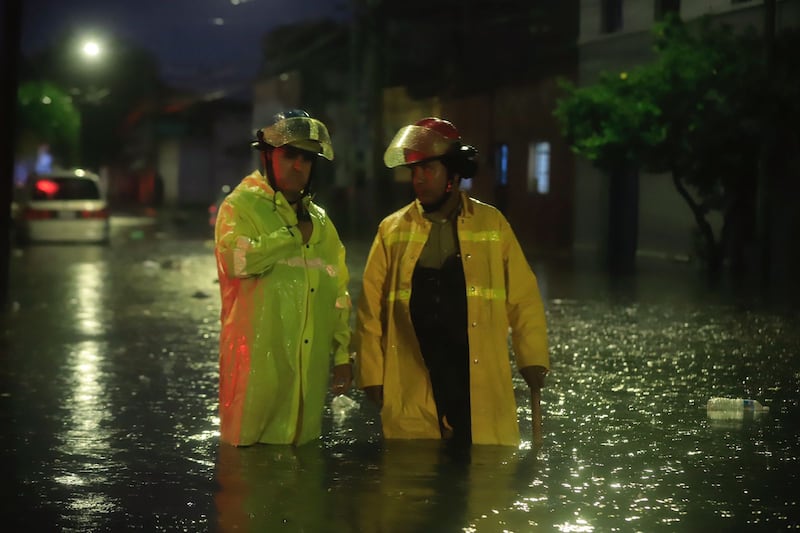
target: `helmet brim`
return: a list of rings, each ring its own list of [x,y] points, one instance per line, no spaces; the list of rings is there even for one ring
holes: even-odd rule
[[[399,130],[384,153],[384,163],[389,168],[413,164],[440,157],[446,154],[453,144],[458,141],[447,138],[438,132],[428,128],[414,125],[404,126]]]
[[[333,160],[334,154],[330,137],[327,128],[321,121],[308,117],[290,117],[260,130],[264,143],[275,148],[290,144],[296,146],[301,149],[313,152],[329,160]],[[256,140],[251,143],[252,147],[258,149],[262,148],[260,141]]]

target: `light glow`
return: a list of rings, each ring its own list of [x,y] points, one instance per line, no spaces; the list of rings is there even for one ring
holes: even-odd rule
[[[101,54],[101,47],[98,42],[93,40],[85,41],[82,46],[81,50],[84,56],[90,59],[94,60],[98,58]]]

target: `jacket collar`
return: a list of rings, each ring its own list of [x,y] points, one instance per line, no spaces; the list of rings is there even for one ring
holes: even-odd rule
[[[265,177],[261,174],[259,170],[255,171],[243,179],[240,186],[250,193],[261,197],[275,205],[280,215],[289,226],[293,226],[298,223],[296,212],[281,191],[275,191],[270,185]],[[301,200],[304,202],[309,213],[321,225],[325,223],[320,210],[312,201],[310,197],[306,196]],[[319,242],[320,231],[315,231],[312,235],[312,243]]]
[[[474,212],[474,202],[465,191],[459,191],[460,199],[460,211],[457,218],[468,218],[473,216]],[[420,223],[426,221],[426,219],[423,215],[424,211],[419,201],[415,199],[412,203],[406,206],[406,215],[416,222]]]

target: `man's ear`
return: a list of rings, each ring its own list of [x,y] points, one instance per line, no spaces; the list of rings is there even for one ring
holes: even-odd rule
[[[458,190],[460,182],[460,174],[454,173],[450,175],[447,181],[445,192],[450,192],[454,190]]]

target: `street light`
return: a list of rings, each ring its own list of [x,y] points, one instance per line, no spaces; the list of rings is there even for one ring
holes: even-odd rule
[[[94,40],[87,40],[82,44],[81,49],[83,56],[87,59],[93,61],[98,59],[101,54],[102,50],[99,42]]]

